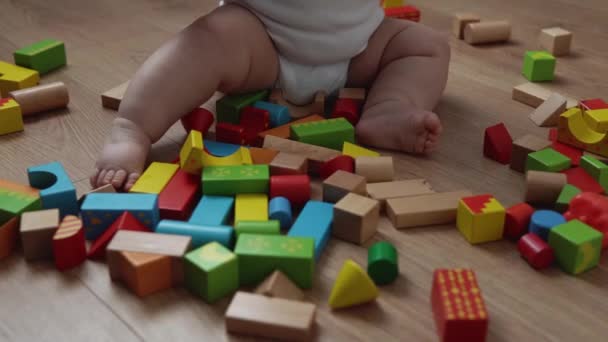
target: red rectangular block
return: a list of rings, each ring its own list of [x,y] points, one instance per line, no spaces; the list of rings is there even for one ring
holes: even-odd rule
[[[179,220],[183,221],[187,220],[190,216],[199,196],[200,190],[200,175],[196,175],[190,174],[180,169],[176,173],[160,194],[158,201],[161,219]]]
[[[563,172],[567,177],[567,183],[575,186],[583,192],[590,192],[600,194],[604,193],[603,187],[590,175],[581,167],[578,167],[563,171]]]
[[[596,98],[598,99],[591,99],[580,101],[580,108],[584,111],[591,110],[608,109],[608,103],[607,103],[602,99]]]
[[[245,129],[240,125],[236,125],[224,122],[216,123],[215,136],[216,134],[216,141],[221,142],[239,145],[245,144]]]
[[[244,141],[246,145],[253,146],[260,146],[263,140],[258,138],[258,134],[268,129],[270,124],[270,116],[268,111],[262,109],[249,106],[244,108],[241,112],[240,125],[244,130]]]

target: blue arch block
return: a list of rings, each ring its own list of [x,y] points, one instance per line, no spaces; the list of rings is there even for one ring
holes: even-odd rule
[[[529,232],[534,233],[545,241],[547,242],[550,231],[555,227],[566,222],[565,218],[559,212],[548,210],[538,210],[532,215],[529,227]]]
[[[287,198],[278,196],[271,199],[269,203],[269,219],[274,220],[279,220],[281,229],[286,229],[290,228],[293,222],[292,210],[290,202]]]
[[[275,127],[283,125],[289,123],[291,120],[289,109],[285,106],[264,101],[258,101],[254,103],[254,107],[256,108],[265,110],[269,112],[270,127]]]
[[[43,208],[48,209],[59,208],[61,217],[68,215],[78,215],[78,206],[76,194],[76,190],[73,184],[62,165],[58,162],[53,162],[47,164],[31,167],[27,169],[28,177],[30,186],[39,189]]]
[[[232,248],[233,236],[233,229],[231,226],[217,225],[201,225],[193,224],[181,221],[167,220],[161,220],[156,228],[156,233],[180,235],[188,236],[192,237],[192,248],[197,248],[211,242],[217,242],[228,248]]]

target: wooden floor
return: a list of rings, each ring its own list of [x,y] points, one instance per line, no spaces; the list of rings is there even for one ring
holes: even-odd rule
[[[462,238],[453,225],[396,231],[385,218],[374,241],[387,239],[399,247],[401,274],[396,283],[382,288],[377,304],[331,313],[326,303],[334,278],[346,257],[365,265],[367,253],[364,248],[333,240],[318,263],[314,290],[308,292],[309,299],[318,303],[318,339],[330,341],[374,340],[379,341],[420,341],[437,339],[429,299],[433,269],[443,267],[472,267],[477,273],[490,315],[489,341],[600,341],[608,335],[608,269],[605,255],[599,267],[578,277],[569,276],[555,268],[537,273],[520,258],[514,243],[503,241],[472,247]],[[510,99],[511,87],[524,81],[520,74],[523,52],[535,48],[539,29],[560,24],[575,33],[574,54],[558,60],[557,78],[549,87],[578,98],[608,97],[608,2],[604,0],[485,0],[430,0],[417,2],[423,13],[423,22],[446,33],[450,31],[450,17],[455,11],[474,10],[485,18],[506,18],[515,25],[511,44],[474,48],[452,38],[453,56],[448,88],[438,109],[446,130],[440,150],[426,159],[396,154],[399,178],[427,177],[438,191],[468,188],[478,193],[492,192],[507,206],[522,200],[523,176],[481,156],[483,128],[501,121],[506,123],[515,138],[527,133],[547,134],[526,118],[531,109]],[[71,98],[69,109],[27,120],[25,133],[0,137],[0,178],[27,183],[26,166],[60,160],[81,193],[89,188],[87,179],[115,113],[101,108],[99,94],[127,80],[146,57],[165,40],[199,16],[213,9],[215,0],[103,0],[91,1],[69,0],[0,0],[0,60],[12,61],[12,51],[42,38],[56,38],[66,42],[70,66],[43,78],[44,83],[61,79],[69,87]],[[239,339],[225,334],[223,317],[229,298],[211,307],[181,288],[140,300],[118,284],[111,284],[105,264],[91,262],[65,274],[58,273],[50,263],[25,263],[19,253],[0,263],[0,341],[125,340],[167,341]],[[153,160],[173,160],[185,133],[176,125],[154,149]]]

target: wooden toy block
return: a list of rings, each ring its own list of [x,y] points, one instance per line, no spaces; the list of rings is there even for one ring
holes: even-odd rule
[[[318,260],[328,241],[331,234],[334,217],[333,205],[328,203],[312,200],[307,202],[290,229],[287,235],[291,237],[295,237],[312,238],[314,241],[314,247],[315,259]]]
[[[341,99],[351,99],[359,101],[362,103],[365,101],[366,97],[366,92],[367,92],[365,88],[341,88],[338,93],[338,98]]]
[[[419,22],[421,18],[420,10],[416,7],[411,5],[405,6],[384,8],[385,16],[397,19],[410,20],[410,21]]]
[[[261,295],[251,294],[244,292],[237,292],[229,306],[226,312],[226,330],[231,333],[290,341],[309,341],[314,339],[315,316],[316,308],[314,304],[278,298],[271,298]]]
[[[386,203],[387,214],[394,227],[398,229],[409,227],[435,225],[452,223],[456,221],[458,204],[461,198],[472,196],[471,192],[467,190],[450,192],[388,199]]]
[[[566,222],[563,216],[559,213],[555,211],[549,210],[539,210],[534,212],[534,213],[531,217],[529,228],[529,232],[533,233],[545,241],[547,241],[549,236],[550,230],[557,226]]]
[[[357,263],[348,258],[344,263],[334,282],[328,302],[331,309],[338,309],[345,308],[370,302],[376,299],[379,293],[378,289],[371,278],[368,275]]]
[[[583,113],[579,108],[572,108],[561,115],[559,119],[558,126],[557,140],[565,144],[594,153],[603,156],[608,156],[608,133],[601,133],[591,129],[584,118]]]
[[[530,82],[552,81],[554,78],[556,63],[555,57],[549,53],[544,51],[527,51],[525,55],[522,73]]]
[[[365,177],[368,183],[385,182],[394,180],[394,173],[393,158],[389,156],[373,157],[362,156],[355,159],[355,168],[356,174]]]
[[[226,122],[220,122],[216,124],[215,133],[216,141],[240,145],[246,145],[245,128],[241,125],[231,124]]]
[[[0,98],[0,135],[3,135],[22,131],[24,130],[22,112],[20,105],[14,100],[9,98]]]
[[[380,206],[378,201],[353,193],[349,193],[337,202],[334,207],[334,220],[332,232],[333,236],[346,241],[360,245],[362,245],[374,236],[377,231],[380,213]]]
[[[385,8],[400,7],[405,5],[405,1],[403,0],[383,0],[383,7]]]
[[[608,109],[599,109],[595,110],[586,110],[584,116],[589,128],[595,131],[604,133],[608,132]]]
[[[464,39],[464,30],[467,25],[473,23],[477,23],[481,21],[481,19],[479,15],[472,13],[456,13],[453,18],[452,25],[452,32],[455,37],[459,39]]]
[[[118,110],[121,102],[131,81],[127,81],[103,93],[101,96],[102,107],[114,110]]]
[[[212,303],[220,299],[237,291],[239,285],[238,272],[238,262],[235,254],[225,247],[216,242],[211,242],[202,246],[187,253],[184,258],[184,282],[185,286],[189,291],[202,298],[205,302]]]
[[[331,203],[335,203],[341,200],[345,196],[350,193],[365,195],[367,182],[365,177],[340,170],[338,170],[331,176],[324,181],[323,182],[323,201]]]
[[[86,245],[85,240],[84,231],[81,220],[77,216],[67,215],[63,220],[54,234],[52,241],[52,249],[56,268],[60,271],[64,271],[76,267],[85,261],[87,257]]]
[[[111,279],[114,281],[122,278],[122,268],[123,262],[121,253],[128,252],[134,252],[148,254],[152,254],[158,256],[166,256],[170,257],[170,266],[169,270],[165,272],[170,274],[171,284],[177,285],[182,283],[184,277],[182,260],[187,251],[190,249],[191,242],[191,238],[186,236],[144,232],[123,230],[119,230],[107,247],[106,254],[106,258]],[[151,271],[151,277],[156,276]]]
[[[279,152],[276,150],[271,149],[254,147],[250,147],[249,150],[252,160],[253,164],[259,165],[270,164],[275,157],[276,157]]]
[[[565,212],[569,209],[570,202],[573,198],[582,192],[580,189],[575,186],[570,184],[566,184],[563,188],[557,200],[556,201],[555,210],[561,213]]]
[[[160,194],[180,167],[176,164],[170,163],[153,162],[144,172],[139,178],[130,190],[131,193],[139,193]]]
[[[0,261],[6,258],[11,255],[17,244],[18,239],[19,235],[19,217],[13,217],[7,221],[0,224]]]
[[[568,273],[575,275],[590,269],[598,265],[601,251],[603,235],[599,232],[586,224],[578,220],[573,220],[555,227],[550,231],[548,243],[554,250],[556,259],[561,268]]]
[[[281,126],[287,124],[291,121],[291,117],[289,112],[289,108],[285,106],[264,101],[258,101],[254,103],[253,107],[261,109],[268,111],[269,115],[269,123],[270,127],[276,127]]]
[[[202,156],[204,148],[203,140],[201,132],[195,130],[191,130],[188,135],[180,151],[179,157],[180,159],[180,165],[181,169],[188,173],[195,174],[200,174],[202,167]]]
[[[81,196],[78,200],[79,207],[80,206],[81,206],[83,202],[87,195],[94,193],[116,193],[116,189],[110,184],[107,184],[89,191]]]
[[[15,65],[0,61],[0,97],[7,96],[9,92],[16,90],[32,87],[38,84],[40,79],[40,75],[37,71],[21,67]]]
[[[608,164],[608,157],[602,156],[586,151],[584,151],[583,154],[583,156],[588,156],[600,161],[603,163]],[[581,157],[582,159],[582,156]]]
[[[270,115],[268,111],[254,107],[248,106],[241,111],[240,126],[244,128],[243,135],[245,145],[256,146],[261,145],[263,139],[259,138],[259,133],[268,129],[270,124]]]
[[[259,133],[258,136],[263,139],[268,135],[270,135],[285,139],[288,139],[290,136],[290,126],[295,124],[299,124],[309,122],[326,120],[323,116],[317,114],[313,114],[291,122],[273,128]]]
[[[598,182],[588,173],[584,169],[580,167],[576,167],[562,172],[567,176],[567,183],[577,187],[583,192],[590,192],[600,194],[604,193],[604,189],[599,182]]]
[[[583,151],[573,147],[569,146],[557,141],[551,143],[551,148],[565,156],[570,159],[571,163],[573,167],[580,165],[580,160],[583,154]]]
[[[0,225],[4,224],[12,218],[28,211],[33,211],[42,209],[42,204],[39,193],[39,190],[27,186],[14,183],[1,179],[0,180]]]
[[[130,290],[140,297],[145,297],[161,291],[169,289],[173,286],[172,271],[172,259],[170,256],[147,253],[122,251],[117,253],[117,259],[120,260],[120,278]]]
[[[269,276],[259,285],[256,288],[254,292],[256,294],[262,295],[273,298],[279,298],[300,301],[304,299],[304,294],[282,271],[275,271]]]
[[[285,197],[279,196],[271,199],[269,203],[269,219],[279,221],[281,229],[287,229],[291,227],[293,219],[290,200]]]
[[[372,245],[368,250],[368,260],[367,273],[376,285],[384,285],[389,284],[395,281],[399,274],[398,255],[396,248],[390,243],[386,241],[381,241]]]
[[[461,233],[469,243],[475,244],[494,241],[502,239],[503,235],[506,211],[500,202],[491,195],[479,195],[475,196],[462,198],[459,203],[457,211],[457,227]]]
[[[90,259],[105,259],[106,251],[107,246],[119,230],[127,230],[145,232],[150,232],[151,230],[145,226],[130,213],[125,211],[91,244],[87,256]]]
[[[290,135],[291,139],[301,142],[329,148],[336,150],[342,150],[343,144],[346,141],[354,143],[355,139],[355,133],[354,126],[344,118],[338,118],[325,120],[309,122],[300,124],[292,124],[290,127]]]
[[[233,247],[233,230],[231,226],[221,225],[216,226],[206,225],[199,225],[181,221],[169,220],[161,220],[158,224],[155,231],[157,233],[176,235],[181,235],[191,237],[191,245],[193,248],[197,248],[211,242],[217,242],[229,248]]]
[[[440,340],[445,342],[472,341],[482,342],[486,340],[488,325],[488,314],[474,271],[467,269],[438,269],[434,271],[431,298],[432,309]]]
[[[235,214],[234,221],[236,225],[241,221],[268,221],[268,195],[260,193],[256,194],[248,194],[237,194],[235,201]]]
[[[528,229],[531,217],[534,212],[534,208],[526,203],[520,203],[511,207],[506,210],[505,221],[503,232],[503,237],[514,240],[518,239],[528,231]]]
[[[513,141],[509,132],[504,124],[502,123],[486,128],[484,135],[484,146],[483,153],[485,157],[506,165],[510,163],[512,150]]]
[[[67,62],[65,46],[63,42],[51,39],[46,39],[20,49],[14,52],[14,56],[15,64],[24,67],[38,71],[42,75],[66,65]]]
[[[58,162],[51,163],[27,168],[29,182],[30,186],[40,189],[40,195],[42,202],[42,207],[46,209],[59,208],[61,217],[68,215],[77,215],[79,211],[75,188],[62,165]]]
[[[286,175],[303,174],[307,174],[308,170],[308,161],[306,157],[302,155],[294,154],[283,152],[279,152],[273,159],[270,164],[270,169],[271,175]]]
[[[588,155],[583,157],[582,156],[580,166],[590,175],[603,187],[604,191],[608,192],[608,165],[594,157]]]
[[[579,105],[581,110],[585,111],[592,110],[604,109],[608,109],[608,103],[606,103],[603,99],[597,98],[595,99],[582,100]]]
[[[294,207],[300,207],[306,203],[311,197],[311,183],[309,175],[280,175],[270,177],[270,198],[281,197],[287,198]]]
[[[316,93],[312,102],[306,105],[300,105],[302,106],[295,105],[284,99],[281,89],[276,88],[271,91],[269,98],[269,102],[282,105],[288,107],[292,119],[298,119],[310,115],[318,114],[319,115],[324,115],[326,97],[326,93],[321,91]]]
[[[387,200],[391,198],[397,198],[429,194],[436,193],[426,179],[411,179],[409,180],[404,180],[367,184],[366,187],[366,192],[368,196],[380,202],[381,211],[383,209]]]
[[[572,166],[571,161],[569,158],[551,148],[546,148],[546,149],[535,152],[530,153],[527,158],[526,163],[526,171],[530,170],[550,172],[558,172],[563,171],[568,169]]]
[[[126,211],[128,211],[149,229],[154,229],[159,221],[158,196],[154,194],[145,194],[95,193],[87,196],[84,201],[81,207],[81,215],[85,229],[85,235],[88,240],[95,240],[121,215]]]
[[[188,221],[190,223],[198,225],[209,225],[213,226],[222,225],[227,225],[232,213],[234,206],[234,197],[228,196],[214,196],[204,195],[200,200]]]
[[[554,93],[545,101],[530,114],[529,118],[537,125],[541,127],[557,126],[559,117],[566,109],[566,105],[567,101],[564,97],[556,93]]]
[[[602,248],[604,249],[608,248],[608,217],[605,215],[599,215],[596,213],[604,213],[608,212],[608,198],[604,196],[595,193],[585,192],[576,196],[572,199],[570,207],[568,211],[564,213],[564,218],[568,221],[577,219],[602,233],[604,236],[602,243]]]
[[[49,84],[40,85],[33,87],[9,92],[8,96],[12,98],[20,105],[23,115],[26,116],[43,112],[67,107],[69,103],[69,94],[67,88],[63,82],[54,82]]]
[[[205,151],[214,156],[223,157],[230,156],[241,150],[242,150],[243,146],[239,145],[225,143],[214,141],[216,140],[203,139]]]
[[[266,99],[268,95],[268,89],[260,91],[242,94],[229,95],[225,96],[216,102],[216,117],[218,123],[225,122],[233,124],[239,124],[241,112],[244,108],[254,104],[255,102]]]
[[[558,27],[542,29],[539,39],[540,46],[555,56],[564,56],[570,54],[571,45],[573,36],[571,32]]]
[[[551,96],[554,92],[537,84],[531,83],[525,83],[514,87],[512,93],[512,99],[519,102],[535,108],[539,106]],[[578,101],[570,97],[566,97],[567,103],[565,108],[572,108],[578,106]]]
[[[275,235],[241,234],[238,239],[234,251],[239,262],[239,277],[241,286],[255,285],[259,283],[275,270],[283,271],[299,288],[308,289],[312,287],[314,267],[314,240],[310,238]]]
[[[319,175],[322,180],[329,178],[334,173],[339,170],[342,170],[349,173],[355,173],[355,161],[353,157],[345,155],[340,155],[323,163],[319,168]]]
[[[339,151],[337,151],[323,147],[299,142],[268,135],[264,139],[264,143],[263,147],[289,153],[302,155],[306,156],[309,162],[309,172],[316,172],[319,168],[321,164],[336,157],[341,155]]]
[[[255,221],[242,221],[242,220],[235,224],[234,229],[237,240],[240,234],[262,234],[277,235],[281,233],[280,226],[280,222],[277,220]]]
[[[245,165],[241,166],[214,166],[204,167],[202,174],[202,181],[204,185],[202,189],[203,194],[208,195],[218,195],[227,196],[245,193],[267,193],[269,186],[269,169],[268,165]]]
[[[202,163],[203,167],[218,166],[237,166],[244,165],[250,158],[250,156],[247,149],[243,147],[239,147],[233,154],[225,156],[220,156],[220,157],[210,154],[207,150],[203,150],[202,157]]]
[[[20,238],[24,257],[26,261],[32,261],[42,259],[52,259],[53,255],[52,243],[53,237],[59,225],[60,218],[58,209],[46,209],[48,210],[32,211],[23,213],[20,222]]]
[[[245,147],[241,147],[240,150],[242,158],[242,164],[245,165],[253,165],[253,161],[249,148]]]
[[[346,141],[345,141],[343,145],[343,147],[342,151],[343,155],[352,156],[350,157],[357,158],[362,156],[375,157],[379,157],[380,153],[362,147],[351,143]]]
[[[180,120],[186,132],[190,132],[192,130],[196,130],[200,132],[205,136],[215,120],[213,113],[208,110],[204,108],[199,108],[194,109],[189,113],[181,118]]]
[[[512,149],[511,158],[510,168],[516,171],[523,173],[525,172],[527,158],[530,153],[537,152],[545,149],[551,146],[551,142],[547,140],[537,137],[533,135],[526,135],[514,141]]]
[[[563,188],[567,183],[567,178],[565,174],[559,173],[535,171],[528,171],[526,175],[526,188],[525,201],[534,205],[541,205],[553,207]]]
[[[469,44],[473,45],[493,43],[500,43],[508,41],[511,35],[511,23],[507,21],[485,21],[481,22],[475,22],[466,24],[464,28],[463,35],[464,40]]]
[[[552,265],[555,259],[553,249],[542,239],[533,233],[527,233],[520,238],[518,242],[518,249],[522,257],[534,268],[539,270],[547,268]]]
[[[335,102],[333,111],[331,115],[331,119],[342,118],[347,120],[351,125],[356,126],[360,118],[360,112],[362,107],[363,101],[354,99],[344,98],[338,98]]]
[[[177,171],[159,195],[158,200],[159,211],[161,219],[169,219],[187,221],[190,216],[198,199],[201,184],[199,175],[190,174],[181,169]]]

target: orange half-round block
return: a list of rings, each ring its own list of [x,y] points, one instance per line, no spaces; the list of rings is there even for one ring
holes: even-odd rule
[[[602,156],[608,156],[608,134],[599,132],[591,128],[584,117],[582,110],[578,108],[572,108],[561,115],[558,124],[558,141]]]

